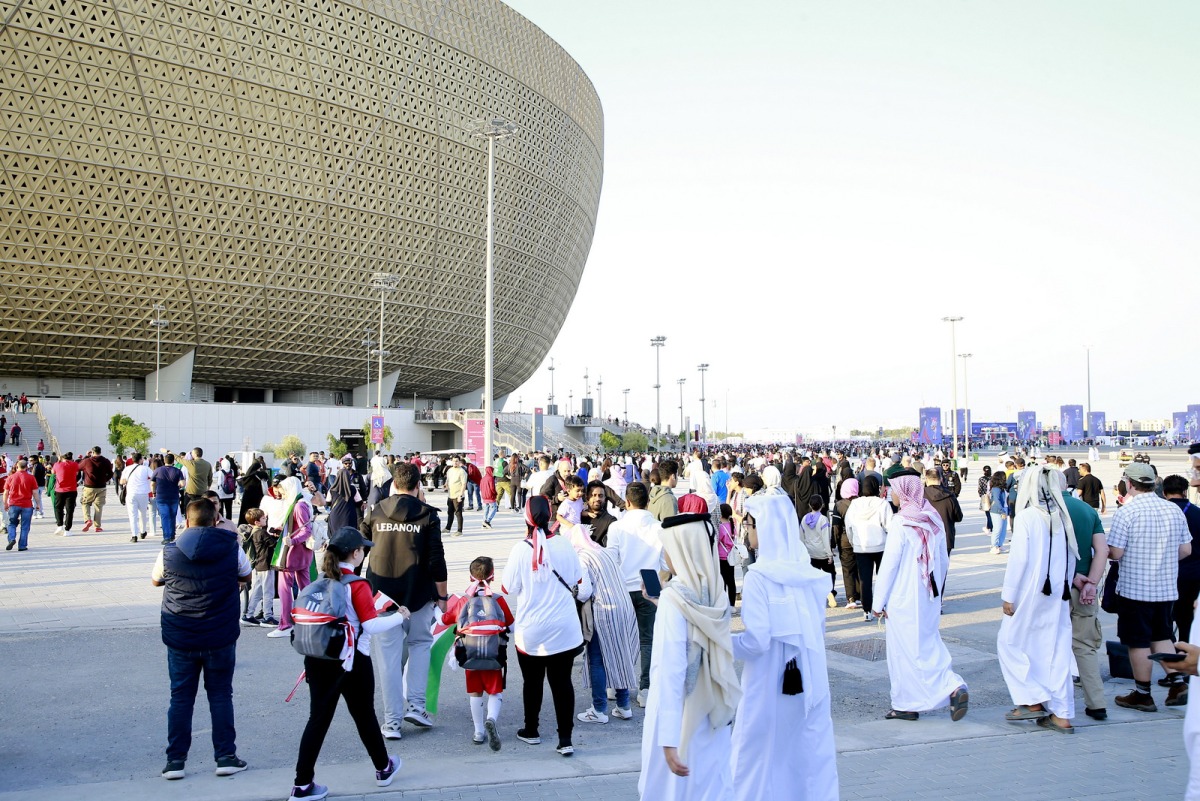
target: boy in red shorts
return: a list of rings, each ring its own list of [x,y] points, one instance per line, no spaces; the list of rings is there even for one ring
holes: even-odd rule
[[[494,579],[494,564],[491,558],[484,556],[475,559],[470,566],[472,581],[462,596],[452,596],[441,619],[443,623],[457,625],[455,655],[464,672],[474,726],[473,743],[480,744],[487,742],[493,752],[501,749],[497,726],[506,679],[506,655],[508,630],[515,620],[504,597],[491,591],[490,584]]]

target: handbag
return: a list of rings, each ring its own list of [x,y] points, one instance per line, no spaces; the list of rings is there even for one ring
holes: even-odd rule
[[[1110,559],[1108,571],[1105,577],[1102,597],[1100,603],[1101,609],[1107,612],[1116,614],[1119,610],[1119,605],[1120,597],[1117,593],[1116,589],[1119,576],[1119,563]]]
[[[980,496],[980,509],[985,512],[989,512],[992,507],[992,502],[990,492]]]

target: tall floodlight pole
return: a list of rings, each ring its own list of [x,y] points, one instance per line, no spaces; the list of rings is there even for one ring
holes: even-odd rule
[[[553,356],[550,360],[551,363],[548,369],[550,375],[550,388],[549,401],[548,405],[553,408],[554,404],[554,373],[555,369]]]
[[[655,348],[656,358],[656,383],[654,387],[656,391],[656,449],[661,451],[661,394],[660,361],[661,348],[665,345],[666,337],[661,335],[651,338],[651,345]]]
[[[684,438],[684,425],[683,402],[683,387],[686,381],[686,378],[681,378],[677,380],[680,391],[680,404],[679,408],[680,412],[680,427],[679,429],[681,441],[686,441]]]
[[[703,443],[707,444],[707,434],[705,408],[705,374],[710,365],[706,363],[698,365],[698,369],[700,373],[701,381],[701,396],[700,398],[702,413],[701,438]]]
[[[941,319],[945,322],[949,322],[951,326],[952,354],[952,388],[953,410],[952,414],[953,448],[954,459],[958,458],[957,396],[957,354],[955,338],[955,324],[962,320],[963,316],[948,316]]]
[[[485,280],[485,334],[484,357],[484,433],[483,454],[476,457],[483,459],[482,464],[492,464],[494,427],[493,422],[494,293],[493,289],[495,232],[494,227],[495,157],[496,142],[514,136],[517,131],[517,125],[494,115],[489,119],[477,121],[473,136],[488,139],[488,157],[486,223]]]
[[[629,388],[624,388],[622,392],[624,396],[624,412],[623,423],[627,424],[628,420],[628,398],[630,390]]]
[[[573,389],[569,389],[569,397],[568,410],[567,415],[570,416],[573,414]]]
[[[596,417],[603,420],[602,391],[602,376],[598,379],[597,386],[597,404]]]
[[[155,304],[153,307],[155,314],[155,319],[151,321],[151,325],[156,328],[156,351],[155,402],[159,401],[160,395],[161,373],[161,333],[163,329],[167,327],[169,323],[163,316],[166,308],[160,304]]]
[[[1087,432],[1089,437],[1095,437],[1095,433],[1090,430],[1091,414],[1091,395],[1090,372],[1090,344],[1086,348],[1087,370],[1087,413],[1085,421]]]
[[[971,429],[968,379],[968,365],[967,360],[972,357],[972,353],[957,354],[963,360],[964,374],[964,405],[965,409],[964,418],[964,422],[966,429],[964,443],[964,460],[969,460],[970,456],[970,441]]]
[[[383,415],[382,397],[383,367],[384,356],[388,355],[384,348],[384,321],[386,294],[399,286],[400,277],[394,274],[383,272],[377,272],[372,275],[370,286],[380,292],[379,345],[378,351],[379,355],[378,370],[377,401],[378,415]]]
[[[370,379],[371,355],[372,349],[375,343],[371,338],[371,331],[369,327],[364,330],[364,337],[361,343],[365,350],[365,358],[366,382],[365,387],[369,387]],[[369,389],[364,393],[366,396],[366,407],[370,409],[369,396]]]

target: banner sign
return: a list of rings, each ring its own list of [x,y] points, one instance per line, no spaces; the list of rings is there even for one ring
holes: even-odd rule
[[[927,445],[934,444],[939,445],[943,442],[940,407],[927,407],[919,409],[919,417],[918,442]]]
[[[1062,405],[1060,409],[1060,434],[1063,441],[1069,443],[1082,439],[1084,435],[1084,413],[1082,405]]]

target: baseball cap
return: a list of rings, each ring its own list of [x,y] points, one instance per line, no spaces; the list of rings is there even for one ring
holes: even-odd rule
[[[366,540],[358,530],[349,526],[344,526],[329,536],[328,545],[338,552],[349,554],[359,548],[369,548],[374,546],[373,542]]]
[[[1131,463],[1125,468],[1124,475],[1132,481],[1143,484],[1154,484],[1156,477],[1154,470],[1149,464],[1143,463]]]

